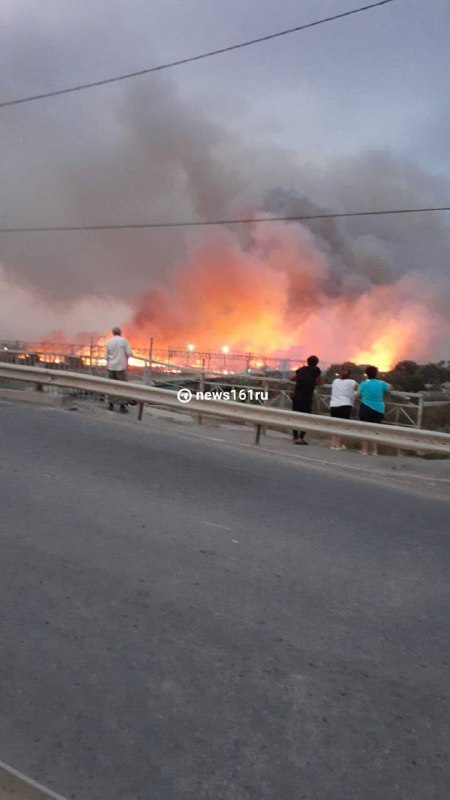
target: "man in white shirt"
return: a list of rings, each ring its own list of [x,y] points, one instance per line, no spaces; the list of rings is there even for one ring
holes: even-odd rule
[[[128,358],[132,355],[132,350],[127,340],[121,336],[121,331],[120,327],[114,327],[112,331],[113,337],[106,342],[106,358],[107,362],[108,378],[115,380],[126,381],[127,377]],[[119,411],[126,414],[128,410],[123,400],[120,400]],[[114,403],[113,398],[109,397],[109,410],[114,410]]]

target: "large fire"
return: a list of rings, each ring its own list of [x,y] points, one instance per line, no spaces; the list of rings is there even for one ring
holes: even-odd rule
[[[163,351],[178,350],[177,356],[167,356],[170,364],[202,365],[201,353],[218,352],[215,362],[223,372],[232,369],[232,355],[238,353],[251,357],[252,366],[263,366],[266,358],[300,360],[315,352],[323,364],[350,361],[362,364],[374,363],[384,372],[403,359],[426,360],[435,358],[437,347],[450,340],[450,324],[439,311],[438,293],[417,274],[408,273],[393,279],[376,253],[363,253],[363,258],[355,258],[351,243],[345,242],[349,263],[324,240],[298,225],[277,225],[271,224],[238,231],[214,233],[209,240],[193,245],[185,262],[172,276],[170,281],[160,281],[135,301],[134,311],[113,311],[110,326],[120,323],[137,356],[130,361],[130,366],[143,367],[142,355],[148,356],[150,338],[161,362],[165,360]],[[36,351],[55,352],[54,342],[61,343],[60,354],[71,352],[86,359],[86,363],[104,364],[104,344],[111,332],[104,328],[101,337],[85,332],[69,339],[62,334],[47,334],[47,341],[41,341]],[[94,297],[92,301],[92,328],[98,319]],[[235,368],[245,368],[241,358]]]
[[[410,276],[373,284],[363,274],[351,276],[357,287],[340,287],[340,291],[329,291],[332,268],[325,254],[316,247],[312,236],[303,230],[283,227],[282,234],[263,226],[251,247],[246,247],[234,237],[226,235],[195,250],[185,265],[176,273],[171,286],[153,289],[139,299],[137,311],[131,324],[126,325],[127,338],[145,348],[151,335],[160,347],[180,346],[221,351],[222,347],[235,352],[271,355],[288,358],[303,358],[313,352],[328,362],[374,363],[382,370],[388,370],[403,358],[429,358],[435,338],[449,333],[444,319],[435,318],[428,305],[423,305],[423,288],[419,277]]]

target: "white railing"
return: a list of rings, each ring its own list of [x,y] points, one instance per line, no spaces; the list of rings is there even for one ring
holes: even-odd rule
[[[175,393],[170,390],[130,383],[125,383],[90,375],[11,364],[0,364],[0,378],[30,382],[39,387],[52,386],[72,389],[136,401],[139,406],[139,419],[145,403],[197,414],[201,417],[210,415],[255,427],[255,444],[259,443],[260,433],[263,428],[286,430],[303,428],[313,432],[375,442],[393,447],[400,451],[411,451],[430,452],[450,455],[450,434],[395,426],[378,425],[352,420],[342,420],[320,415],[312,415],[264,406],[217,400],[193,399],[186,405],[180,403]]]

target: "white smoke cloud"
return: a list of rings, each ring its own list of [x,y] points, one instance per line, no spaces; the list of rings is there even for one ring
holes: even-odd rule
[[[4,270],[0,263],[0,340],[15,340],[34,341],[44,338],[52,338],[57,341],[59,336],[69,339],[88,341],[88,333],[83,332],[103,334],[116,324],[127,321],[132,316],[132,309],[126,304],[113,297],[82,297],[69,301],[50,302],[30,288],[16,283],[6,277]]]

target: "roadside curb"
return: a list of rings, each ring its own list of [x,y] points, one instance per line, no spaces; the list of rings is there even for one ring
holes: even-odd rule
[[[358,465],[340,463],[333,461],[311,457],[304,457],[299,454],[287,453],[282,452],[283,456],[287,455],[290,458],[301,461],[306,464],[311,463],[321,464],[335,468],[338,467],[343,471],[350,470],[356,471],[358,474],[371,475],[384,478],[390,477],[395,478],[402,478],[406,479],[413,478],[423,481],[436,482],[450,485],[450,478],[445,478],[415,473],[416,472],[405,472],[392,467],[389,469],[383,470],[367,468],[364,464]],[[261,449],[268,453],[281,452],[262,447]]]
[[[61,394],[50,394],[46,392],[38,392],[27,390],[22,390],[7,388],[0,388],[0,400],[24,402],[37,405],[51,406],[57,408],[63,408],[67,402],[66,396]]]
[[[61,795],[47,788],[8,765],[0,761],[0,796],[1,800],[29,800],[68,800]]]

